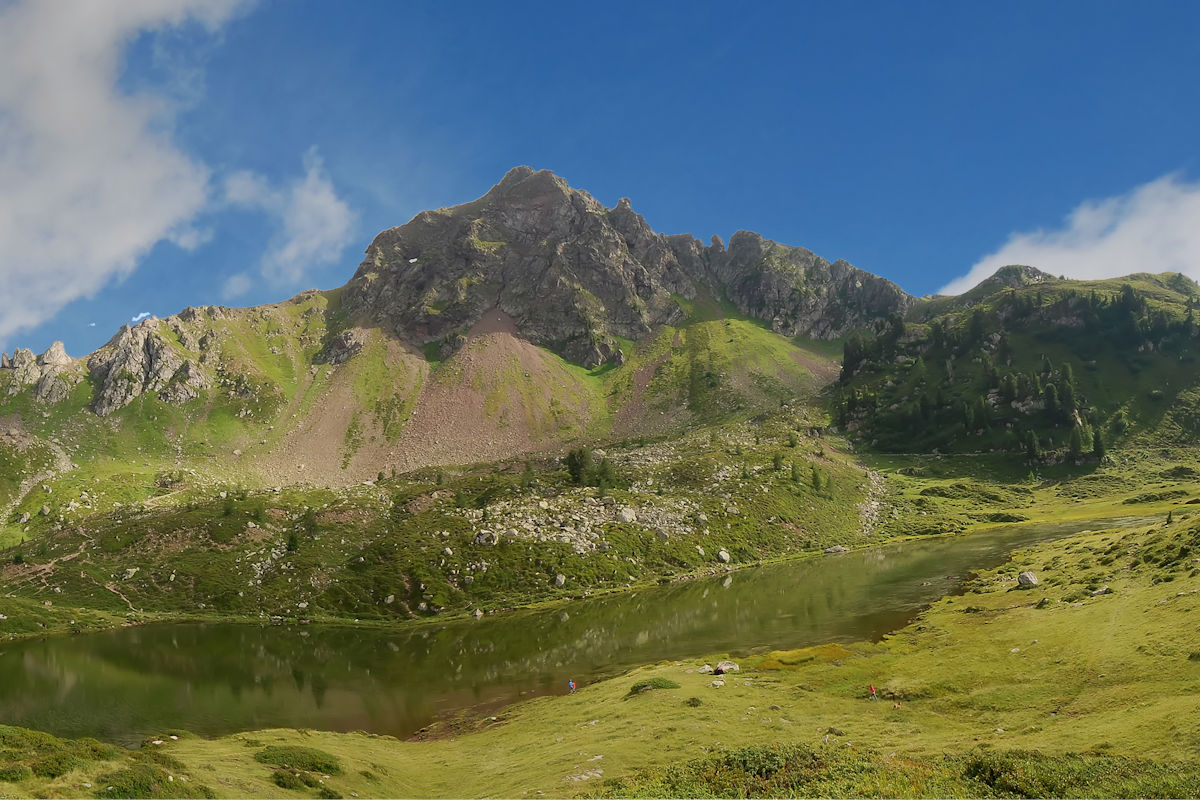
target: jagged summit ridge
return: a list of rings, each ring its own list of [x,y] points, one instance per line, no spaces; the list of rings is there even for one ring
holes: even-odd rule
[[[765,320],[778,334],[832,338],[888,315],[907,311],[916,301],[892,283],[840,261],[831,263],[802,248],[783,246],[746,231],[735,232],[727,248],[718,236],[707,246],[691,236],[656,234],[625,197],[610,209],[552,172],[521,166],[511,170],[481,198],[462,205],[419,213],[407,224],[377,235],[338,302],[349,324],[332,331],[305,369],[324,361],[337,366],[362,350],[363,330],[374,328],[439,360],[460,349],[470,330],[493,308],[512,318],[518,336],[586,367],[623,360],[620,340],[639,340],[660,326],[684,322],[684,301],[700,298],[733,304],[741,313]],[[150,392],[172,405],[185,403],[217,385],[226,366],[214,351],[211,323],[229,314],[261,316],[265,308],[236,311],[215,307],[189,308],[177,315],[125,326],[106,344],[85,358],[71,360],[58,343],[39,358],[22,349],[0,360],[0,368],[13,371],[8,394],[33,385],[39,402],[61,403],[87,378],[92,389],[91,410],[104,417]]]
[[[893,284],[840,261],[831,264],[807,250],[783,246],[746,231],[733,235],[728,251],[718,237],[707,247],[689,235],[656,234],[624,198],[611,210],[551,172],[517,166],[480,199],[464,205],[421,213],[405,226],[382,232],[372,244],[346,292],[346,311],[422,344],[451,351],[461,344],[463,333],[490,308],[497,307],[513,318],[521,335],[587,367],[621,358],[617,338],[638,339],[656,326],[678,322],[684,314],[672,295],[691,300],[700,293],[730,300],[743,312],[768,321],[779,333],[831,338],[881,315],[905,311],[916,301]]]

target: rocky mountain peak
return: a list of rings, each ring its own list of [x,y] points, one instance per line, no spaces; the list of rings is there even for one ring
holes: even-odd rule
[[[690,236],[666,236],[654,232],[624,197],[611,210],[553,173],[520,166],[512,170],[482,198],[463,205],[422,213],[404,226],[386,231],[375,239],[345,293],[344,307],[358,323],[384,326],[414,344],[447,354],[462,344],[466,332],[491,308],[498,308],[513,319],[520,335],[587,367],[621,358],[616,338],[638,339],[655,326],[680,322],[684,314],[672,296],[692,299],[699,293],[728,296],[743,312],[768,321],[781,333],[833,337],[873,317],[907,309],[915,301],[893,284],[838,261],[832,264],[801,248],[789,248],[742,230],[732,236],[728,251],[717,236],[708,248]]]
[[[55,341],[45,352],[38,357],[38,363],[43,366],[62,367],[69,366],[73,363],[73,359],[66,353],[64,345],[61,341]]]
[[[615,337],[639,338],[654,326],[680,320],[683,312],[671,299],[672,292],[693,293],[690,282],[670,273],[671,247],[628,208],[610,211],[584,191],[575,190],[551,172],[518,167],[477,201],[420,215],[404,226],[384,232],[373,242],[345,294],[344,307],[353,317],[387,327],[412,342],[448,353],[460,346],[467,331],[491,308],[498,308],[513,318],[520,335],[588,367],[621,357]]]

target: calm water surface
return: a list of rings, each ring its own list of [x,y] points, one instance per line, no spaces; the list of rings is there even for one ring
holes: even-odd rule
[[[569,678],[582,684],[654,661],[877,638],[902,626],[931,601],[959,589],[968,571],[1000,564],[1013,549],[1102,525],[1097,521],[1008,527],[991,532],[886,546],[877,549],[771,566],[574,603],[570,606],[430,625],[367,630],[320,626],[285,627],[236,624],[158,625],[8,644],[0,655],[0,721],[69,736],[88,736],[129,745],[171,727],[209,736],[271,726],[408,735],[442,714],[469,707],[502,705],[529,695],[564,692]]]

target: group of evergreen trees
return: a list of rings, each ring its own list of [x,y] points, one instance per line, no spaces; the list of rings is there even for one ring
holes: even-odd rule
[[[897,314],[880,325],[875,335],[854,334],[846,341],[840,389],[833,402],[833,415],[838,426],[861,426],[877,445],[891,450],[924,450],[951,445],[967,436],[983,437],[971,447],[1021,452],[1031,461],[1039,461],[1051,450],[1062,450],[1069,459],[1102,458],[1106,451],[1105,435],[1076,380],[1074,367],[1069,360],[1057,367],[1046,354],[1037,366],[1030,365],[1029,341],[1054,341],[1078,357],[1119,354],[1135,373],[1146,352],[1183,352],[1200,332],[1192,316],[1196,300],[1189,297],[1182,319],[1125,284],[1115,294],[1083,293],[1073,289],[1008,291],[987,306],[977,305],[968,312],[938,317],[913,332]],[[1014,353],[1009,334],[1020,333],[1026,352]],[[1115,433],[1122,429],[1123,414],[1112,423]]]

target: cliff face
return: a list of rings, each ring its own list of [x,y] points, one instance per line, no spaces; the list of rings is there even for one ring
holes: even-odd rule
[[[422,213],[405,226],[379,234],[347,288],[344,309],[354,317],[390,328],[403,338],[447,352],[461,344],[463,334],[488,308],[497,307],[513,318],[521,335],[586,367],[621,358],[615,338],[638,339],[655,326],[681,321],[683,314],[671,295],[692,299],[699,292],[726,294],[742,312],[769,321],[778,332],[830,338],[881,315],[908,310],[914,300],[894,285],[839,261],[831,265],[804,249],[783,247],[746,232],[735,235],[727,252],[718,239],[707,248],[691,237],[655,234],[624,198],[612,210],[550,173],[519,166],[481,199],[455,208]]]
[[[842,259],[831,263],[803,248],[780,245],[752,232],[739,231],[731,238],[728,250],[724,250],[717,239],[702,258],[712,282],[721,288],[741,312],[768,322],[775,331],[789,336],[804,335],[819,339],[836,338],[854,328],[885,318],[891,314],[907,312],[917,301],[890,281],[858,269]]]

